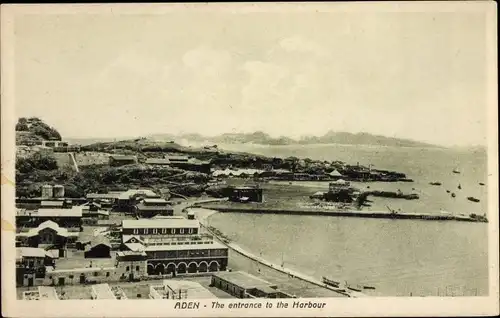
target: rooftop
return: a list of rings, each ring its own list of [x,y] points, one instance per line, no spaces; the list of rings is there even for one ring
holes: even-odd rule
[[[32,257],[43,258],[47,256],[49,257],[53,256],[43,249],[42,248],[24,247],[19,247],[17,248],[16,249],[16,258],[28,257]]]
[[[116,298],[113,292],[108,284],[96,284],[98,285],[93,285],[92,288],[93,296],[97,299],[116,299]]]
[[[140,243],[134,243],[124,244],[132,251],[137,251],[135,252],[142,251],[150,252],[159,251],[185,251],[189,250],[210,249],[227,249],[227,247],[220,243],[216,242],[211,242],[207,241],[207,242],[200,241],[202,244],[186,244],[186,242],[179,242],[179,244],[173,243],[169,245],[152,245],[146,246]]]
[[[173,208],[169,205],[146,205],[142,203],[140,203],[136,205],[136,208],[141,211],[159,211],[157,210],[168,211],[173,210]]]
[[[46,208],[35,210],[27,211],[29,210],[18,209],[17,212],[18,216],[26,215],[36,217],[82,217],[82,207],[78,206],[73,206],[75,207],[64,209],[66,208]]]
[[[31,229],[27,232],[22,232],[18,234],[21,236],[26,236],[30,237],[38,235],[40,231],[48,228],[54,230],[58,235],[66,237],[69,236],[77,236],[80,234],[77,232],[70,232],[65,228],[60,227],[58,224],[53,221],[49,220],[40,224],[37,228],[33,228]]]
[[[219,278],[232,283],[247,290],[251,289],[256,288],[266,291],[266,289],[276,287],[276,286],[267,281],[245,272],[238,271],[236,272],[219,272],[212,275]]]
[[[141,201],[147,204],[168,204],[169,202],[164,199],[160,198],[146,198]]]
[[[204,287],[200,284],[196,282],[183,280],[164,280],[163,285],[168,291],[177,293],[180,289],[181,290],[185,291],[186,298],[191,299],[213,299],[217,297]]]
[[[156,219],[150,219],[128,220],[122,220],[122,226],[124,229],[129,228],[164,228],[199,228],[200,225],[199,220],[195,219],[175,218],[160,218]]]
[[[148,158],[145,163],[148,164],[168,165],[170,164],[170,163],[169,159],[163,158]]]
[[[42,201],[41,203],[41,207],[63,207],[64,203],[65,202],[60,200],[58,201]]]

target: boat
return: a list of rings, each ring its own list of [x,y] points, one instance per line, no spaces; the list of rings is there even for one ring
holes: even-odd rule
[[[462,189],[461,184],[459,184],[458,187],[458,189]]]
[[[450,193],[450,190],[446,190],[447,193]]]
[[[324,284],[334,287],[339,288],[340,286],[340,282],[338,281],[333,280],[326,277],[322,277],[322,280]]]
[[[372,286],[363,286],[363,289],[375,290],[376,288]]]
[[[362,287],[358,285],[347,285],[347,287],[350,291],[351,290],[355,291],[360,292],[362,291]]]
[[[443,184],[439,182],[438,182],[430,182],[430,186],[431,185],[439,186]]]
[[[451,193],[451,195],[453,198],[456,197],[455,193]]]
[[[480,202],[480,200],[476,198],[472,197],[467,197],[468,200],[474,202]]]
[[[479,185],[484,186],[485,184],[486,183],[480,182],[479,181]]]
[[[460,171],[458,169],[454,169],[452,172],[456,174],[460,174]]]

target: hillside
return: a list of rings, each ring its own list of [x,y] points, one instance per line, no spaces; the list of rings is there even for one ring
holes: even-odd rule
[[[42,140],[61,140],[61,136],[59,132],[45,123],[41,119],[34,117],[30,118],[19,118],[15,128],[16,132],[16,144],[25,144],[36,143]]]

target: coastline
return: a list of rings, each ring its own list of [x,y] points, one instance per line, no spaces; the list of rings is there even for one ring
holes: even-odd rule
[[[351,297],[364,297],[368,295],[345,288],[345,291],[341,291],[341,288],[335,288],[327,285],[315,278],[286,267],[281,267],[281,266],[256,255],[233,242],[226,242],[218,235],[209,229],[207,222],[210,218],[210,217],[220,212],[215,210],[195,207],[189,209],[194,209],[201,226],[216,238],[221,243],[225,245],[231,250],[248,259],[258,263],[271,269],[286,275],[290,278],[295,278],[305,282],[334,292],[338,294],[338,296]]]

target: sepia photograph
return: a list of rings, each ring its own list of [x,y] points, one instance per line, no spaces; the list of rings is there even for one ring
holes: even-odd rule
[[[435,313],[445,312],[448,303],[456,315],[478,313],[498,314],[498,172],[496,4],[488,1],[454,2],[442,3],[266,3],[47,5],[2,5],[2,283],[3,313],[12,316],[112,316],[147,315],[180,316],[325,316]],[[397,308],[399,300],[415,305],[413,311]],[[443,305],[430,308],[425,302],[434,300]],[[360,309],[361,301],[377,309]]]

